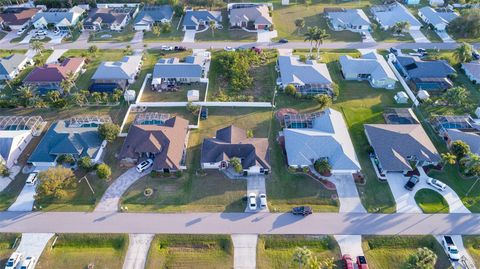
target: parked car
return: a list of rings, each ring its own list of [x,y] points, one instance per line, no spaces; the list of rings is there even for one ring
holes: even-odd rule
[[[283,43],[281,44],[288,43],[288,40],[284,38],[283,38],[279,40],[278,43]]]
[[[342,259],[344,266],[343,268],[346,269],[354,269],[354,266],[353,261],[350,255],[346,254],[342,256]]]
[[[226,51],[234,52],[235,50],[235,48],[228,46],[227,46],[223,49]]]
[[[7,261],[6,264],[5,269],[13,269],[17,268],[21,261],[23,257],[23,254],[18,252],[13,252],[10,257]]]
[[[436,189],[440,191],[444,191],[446,188],[446,184],[438,180],[431,178],[427,178],[427,183]]]
[[[421,54],[423,55],[427,55],[428,54],[426,50],[427,49],[422,48],[418,48],[416,51]]]
[[[256,195],[255,193],[250,193],[249,196],[249,200],[248,198],[249,204],[249,209],[252,210],[256,210],[257,206]]]
[[[366,32],[361,32],[361,37],[362,39],[366,39],[367,35],[366,36]]]
[[[186,49],[186,47],[182,46],[175,46],[174,49],[176,51],[185,51]]]
[[[20,269],[33,269],[35,264],[35,258],[30,256],[28,257],[26,257],[21,266]]]
[[[306,206],[302,206],[298,207],[295,207],[292,209],[292,213],[295,215],[301,215],[306,216],[312,214],[313,212],[311,208],[312,207]]]
[[[357,266],[358,269],[367,269],[369,268],[365,257],[363,256],[357,256],[356,262]]]
[[[208,119],[208,108],[206,107],[202,107],[200,114],[200,118],[201,120],[205,120]]]
[[[17,31],[17,35],[21,35],[25,33],[25,32],[28,28],[29,27],[24,27],[22,28]]]
[[[390,53],[395,54],[393,55],[398,56],[400,51],[399,49],[393,47],[389,49]]]
[[[476,60],[480,60],[480,54],[477,50],[473,50],[472,53],[472,57]]]
[[[172,51],[175,49],[171,46],[163,45],[161,46],[161,50],[166,51]]]
[[[42,35],[47,35],[47,32],[44,30],[37,30],[35,33],[35,35],[39,36]]]
[[[418,176],[414,175],[410,177],[410,178],[404,186],[404,188],[410,191],[412,191],[415,186],[419,181],[420,180]]]
[[[445,250],[449,257],[452,261],[457,261],[460,259],[460,255],[458,249],[454,243],[452,238],[450,237],[452,236],[443,236],[442,240],[442,244]]]
[[[38,173],[34,172],[35,173],[30,173],[28,177],[27,176],[26,184],[30,185],[34,185],[36,183],[37,179]]]
[[[152,159],[148,159],[144,161],[137,165],[136,170],[140,173],[146,170],[152,166],[153,165],[153,161]]]
[[[260,208],[263,209],[267,207],[267,199],[266,194],[262,193],[259,195],[260,201]]]

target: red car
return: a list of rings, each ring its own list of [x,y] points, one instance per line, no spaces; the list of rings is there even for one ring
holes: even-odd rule
[[[358,269],[367,269],[369,268],[365,257],[363,256],[357,256],[356,262],[357,264]]]
[[[353,261],[350,255],[346,254],[342,256],[342,258],[344,266],[343,268],[346,269],[354,269],[354,266]]]

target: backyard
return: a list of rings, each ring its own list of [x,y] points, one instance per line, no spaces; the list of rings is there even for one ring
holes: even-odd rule
[[[205,97],[206,89],[206,83],[177,84],[177,91],[170,91],[158,92],[152,89],[150,78],[140,100],[142,102],[187,102],[187,95],[188,91],[193,90],[198,90],[200,95],[199,96],[199,101],[203,101]]]

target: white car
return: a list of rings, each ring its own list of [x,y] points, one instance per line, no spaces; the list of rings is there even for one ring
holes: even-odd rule
[[[431,178],[427,178],[427,183],[436,189],[440,191],[444,191],[446,188],[446,184],[438,180]]]
[[[35,173],[30,173],[28,177],[27,176],[26,184],[30,185],[34,185],[36,183],[37,179],[38,173],[34,172]]]
[[[25,28],[20,29],[17,31],[17,35],[21,35],[25,33],[25,31],[29,28],[27,27]]]
[[[47,32],[43,30],[37,30],[35,33],[35,35],[39,35],[37,36],[43,35],[41,36],[47,35]]]
[[[266,194],[262,193],[259,195],[260,201],[260,208],[263,209],[267,207],[267,199]]]
[[[28,256],[30,257],[26,257],[21,266],[20,269],[33,269],[35,264],[35,259],[36,261],[35,257],[34,257]]]
[[[225,51],[229,51],[233,52],[237,50],[236,49],[232,47],[228,46],[227,45],[224,49]]]
[[[141,173],[149,168],[153,165],[153,161],[152,159],[148,159],[144,161],[139,164],[138,164],[136,168],[137,172]]]
[[[257,206],[256,195],[255,193],[251,193],[250,192],[248,201],[249,203],[249,209],[252,210],[256,210]]]
[[[6,264],[5,269],[13,269],[17,268],[21,261],[23,257],[23,254],[18,252],[13,252],[10,257],[7,261]]]
[[[162,45],[161,48],[161,50],[168,51],[173,51],[174,49],[174,47],[165,45]]]

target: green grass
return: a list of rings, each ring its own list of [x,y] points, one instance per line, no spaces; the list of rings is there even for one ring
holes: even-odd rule
[[[124,30],[120,31],[121,32],[108,30],[102,31],[92,31],[88,39],[89,42],[129,42],[133,39],[135,32],[132,25],[133,21],[132,19],[132,22],[127,25]],[[101,35],[111,35],[111,37],[106,38],[102,38]]]
[[[4,267],[7,261],[10,256],[14,251],[13,246],[17,238],[19,239],[21,235],[19,234],[0,234],[0,267]]]
[[[144,32],[143,42],[149,42],[170,41],[181,41],[183,40],[184,32],[182,31],[181,24],[177,31],[177,27],[180,21],[180,17],[174,17],[172,20],[171,28],[171,32],[167,33],[161,33],[160,36],[157,36],[152,33],[152,31]]]
[[[469,253],[473,260],[476,266],[480,266],[480,237],[475,235],[471,235],[473,236],[463,236],[463,242],[465,247]]]
[[[363,250],[370,268],[375,269],[399,269],[404,268],[405,264],[410,256],[416,252],[417,248],[427,247],[437,254],[437,262],[434,268],[441,269],[450,268],[451,264],[448,258],[440,245],[433,236],[429,235],[424,236],[363,236],[362,241]]]
[[[61,268],[87,268],[88,264],[93,264],[95,268],[121,268],[124,260],[128,245],[128,235],[84,234],[60,234],[53,248],[48,246],[43,252],[36,267],[40,269]]]
[[[187,84],[180,84],[177,91],[167,92],[161,92],[153,91],[151,85],[151,80],[149,80],[141,98],[141,102],[183,102],[187,101],[187,94],[189,90],[198,90],[200,94],[199,101],[203,101],[205,97],[206,89],[206,83],[193,83],[189,85]]]
[[[183,269],[192,268],[205,269],[233,268],[233,246],[230,236],[226,235],[157,235],[152,242],[149,253],[146,266],[147,269],[166,268],[174,268]]]
[[[6,32],[2,31],[0,31],[0,40],[4,38],[7,34]]]
[[[262,269],[273,269],[298,268],[298,264],[291,261],[296,247],[306,247],[311,250],[313,255],[317,257],[320,261],[323,259],[332,257],[336,260],[337,266],[336,268],[340,268],[341,263],[338,260],[341,256],[340,250],[338,245],[334,238],[330,236],[287,235],[261,235],[258,240],[257,251],[257,268]]]
[[[449,213],[449,206],[445,199],[440,194],[433,190],[429,189],[420,189],[415,195],[415,200],[424,213]]]
[[[257,34],[244,31],[240,29],[235,29],[229,30],[229,21],[227,12],[223,9],[222,14],[223,21],[222,24],[223,28],[214,30],[213,36],[211,29],[209,29],[203,32],[195,34],[195,40],[198,41],[257,41]]]
[[[443,41],[437,33],[433,30],[428,27],[423,27],[420,29],[423,34],[427,37],[427,39],[434,43],[443,43]]]

